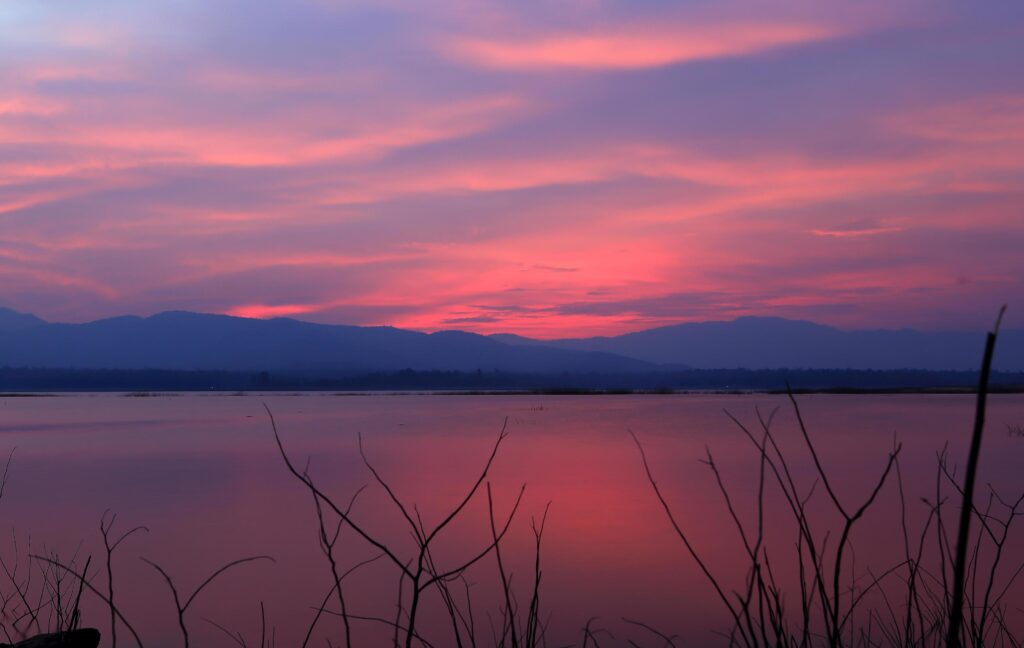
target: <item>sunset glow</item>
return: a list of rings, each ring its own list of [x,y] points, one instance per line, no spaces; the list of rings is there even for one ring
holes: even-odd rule
[[[860,3],[856,6],[784,1],[747,7],[731,2],[412,3],[317,0],[294,2],[101,2],[3,3],[0,13],[0,304],[59,322],[183,310],[335,323],[515,333],[543,337],[617,334],[664,324],[756,314],[802,318],[843,327],[953,329],[986,327],[999,304],[1024,302],[1024,6],[1019,3]]]

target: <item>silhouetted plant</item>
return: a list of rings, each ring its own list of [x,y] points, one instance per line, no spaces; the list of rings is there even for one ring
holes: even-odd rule
[[[945,449],[938,454],[934,501],[924,499],[929,511],[916,540],[912,544],[899,457],[902,447],[895,442],[879,477],[855,509],[841,502],[812,440],[795,396],[788,393],[802,439],[817,476],[811,488],[798,487],[785,452],[780,449],[772,425],[774,413],[766,418],[757,410],[758,432],[726,412],[759,454],[756,531],[750,533],[738,515],[721,474],[709,449],[703,462],[710,468],[730,519],[738,533],[749,565],[743,584],[730,590],[703,558],[669,504],[650,467],[643,445],[633,434],[649,484],[679,539],[715,592],[733,622],[726,636],[729,646],[920,646],[1021,646],[1006,624],[1005,596],[1024,568],[1024,563],[1012,569],[998,587],[1012,523],[1023,513],[1024,494],[1015,500],[1005,500],[991,487],[984,510],[975,507],[973,493],[984,420],[989,375],[999,322],[987,338],[978,392],[975,423],[964,484],[958,483]],[[877,574],[869,568],[857,574],[850,559],[852,529],[872,505],[895,473],[900,507],[904,560]],[[796,542],[799,592],[791,596],[776,579],[764,535],[766,488],[770,482],[776,484],[797,527]],[[829,547],[830,532],[815,531],[819,521],[811,516],[807,506],[819,483],[824,489],[827,502],[842,520],[838,541]],[[950,541],[942,513],[945,502],[944,486],[952,486],[963,501],[955,543]],[[870,594],[877,594],[882,603],[866,611],[866,623],[853,623],[859,608]],[[929,568],[922,563],[926,542],[934,532],[938,561]],[[984,552],[992,553],[987,570],[980,567]],[[799,605],[795,614],[785,603],[795,597]],[[981,529],[973,537],[969,527],[976,518]],[[897,610],[890,597],[900,593],[901,609]],[[895,579],[901,586],[894,588],[882,584]],[[842,587],[849,575],[851,586]],[[965,624],[963,610],[969,611]]]
[[[435,526],[427,527],[416,508],[407,506],[369,460],[359,435],[359,452],[365,467],[404,521],[415,543],[413,555],[401,558],[400,551],[367,531],[351,513],[352,506],[362,489],[356,492],[343,508],[315,484],[308,470],[299,470],[286,452],[272,412],[267,408],[278,449],[290,473],[303,484],[314,499],[320,545],[329,565],[333,587],[314,616],[313,625],[325,613],[339,616],[343,620],[345,647],[352,647],[351,620],[370,621],[387,625],[393,629],[393,644],[397,647],[411,648],[414,642],[427,646],[433,645],[418,631],[417,623],[424,597],[429,590],[436,592],[449,617],[453,646],[477,646],[478,638],[470,594],[464,576],[465,572],[493,553],[496,558],[505,603],[501,611],[500,632],[494,634],[495,645],[530,648],[541,645],[545,628],[539,617],[540,551],[545,518],[533,525],[536,555],[530,602],[524,616],[519,613],[501,555],[500,547],[519,509],[525,489],[525,483],[519,490],[511,510],[499,520],[495,517],[492,492],[487,477],[502,444],[508,435],[506,420],[480,473],[466,494]],[[344,577],[368,562],[384,559],[395,567],[399,577],[395,619],[351,614],[343,594]],[[466,509],[483,486],[487,492],[491,538],[488,544],[446,566],[438,566],[432,551],[435,541]],[[380,554],[340,575],[334,553],[334,548],[341,530],[347,527]],[[326,609],[327,597],[337,594],[338,610]],[[457,595],[450,586],[460,582],[464,587],[464,596]],[[326,519],[327,512],[335,517],[329,523]],[[306,637],[307,643],[312,633],[312,626]]]

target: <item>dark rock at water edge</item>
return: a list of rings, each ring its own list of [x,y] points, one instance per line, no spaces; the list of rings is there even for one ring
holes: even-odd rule
[[[98,630],[90,628],[86,628],[67,632],[37,635],[13,644],[0,644],[0,648],[97,648],[100,641],[100,634]]]

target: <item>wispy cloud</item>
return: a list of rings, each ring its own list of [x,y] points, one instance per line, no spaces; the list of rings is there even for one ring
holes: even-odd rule
[[[886,122],[900,132],[934,140],[978,144],[990,144],[1003,143],[1018,146],[1024,138],[1024,93],[988,95],[945,103],[892,116]]]
[[[902,228],[890,227],[882,228],[856,229],[836,229],[830,230],[818,229],[810,231],[817,236],[837,238],[860,238],[902,231]]]
[[[562,33],[533,35],[515,39],[499,36],[491,39],[476,37],[453,38],[443,43],[442,50],[455,60],[466,65],[515,70],[575,69],[586,70],[624,70],[656,67],[697,61],[746,55],[782,47],[814,42],[833,37],[841,33],[837,27],[812,23],[779,23],[765,22],[682,25],[676,26],[654,25],[621,29],[596,29]]]

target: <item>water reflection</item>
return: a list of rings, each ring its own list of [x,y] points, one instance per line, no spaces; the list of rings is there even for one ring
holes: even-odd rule
[[[775,426],[798,478],[813,484],[812,466],[799,443],[792,412],[775,396],[607,396],[601,397],[248,395],[204,395],[132,398],[104,394],[1,401],[4,447],[18,447],[2,508],[5,522],[16,537],[69,554],[78,546],[99,558],[99,519],[105,508],[118,511],[120,525],[146,524],[151,532],[127,541],[115,564],[123,610],[151,646],[177,645],[176,618],[160,577],[137,558],[157,559],[188,590],[223,562],[246,555],[271,554],[277,562],[245,566],[227,575],[203,594],[191,619],[194,645],[224,645],[225,637],[203,617],[253,637],[258,630],[261,600],[281,646],[296,646],[332,581],[318,546],[313,501],[277,456],[263,404],[272,408],[290,453],[340,502],[372,480],[359,458],[355,434],[362,433],[368,455],[402,500],[415,505],[427,526],[437,523],[466,494],[507,416],[511,433],[490,474],[498,514],[509,509],[521,484],[527,485],[519,517],[508,535],[504,556],[515,584],[526,588],[533,566],[531,520],[552,502],[543,552],[542,606],[550,615],[550,645],[579,641],[579,630],[591,617],[621,640],[635,631],[621,617],[639,620],[698,643],[712,643],[729,622],[705,580],[679,543],[646,482],[627,430],[642,438],[663,491],[696,546],[726,582],[743,582],[743,549],[703,460],[710,447],[743,520],[754,520],[759,457],[722,409],[754,424],[756,407],[766,413],[781,405]],[[858,501],[882,468],[895,433],[905,447],[901,466],[913,523],[927,512],[919,497],[934,495],[935,454],[947,441],[954,462],[965,456],[974,402],[967,396],[806,396],[801,401],[840,498]],[[996,396],[992,400],[981,479],[1015,498],[1024,487],[1021,470],[1024,442],[1005,431],[1024,422],[1024,397]],[[889,566],[900,554],[898,499],[889,487],[857,531],[857,565]],[[364,616],[393,615],[398,574],[394,566],[378,560],[346,581],[351,607]],[[413,557],[415,547],[404,521],[379,487],[370,487],[352,511],[374,536],[384,538],[403,556]],[[435,561],[449,564],[489,543],[486,498],[477,498],[439,541]],[[496,562],[489,557],[468,572],[482,634],[490,636],[485,613],[500,606]],[[782,548],[794,536],[780,497],[767,504],[766,526]],[[436,596],[428,598],[423,630],[446,646],[451,632]],[[338,544],[342,563],[350,566],[375,555],[375,550],[347,531]],[[356,623],[357,645],[382,645],[391,632],[380,624]],[[103,610],[93,601],[84,609],[105,630]],[[338,638],[341,622],[329,617],[320,627]],[[1014,588],[1012,609],[1024,608],[1024,593]]]

